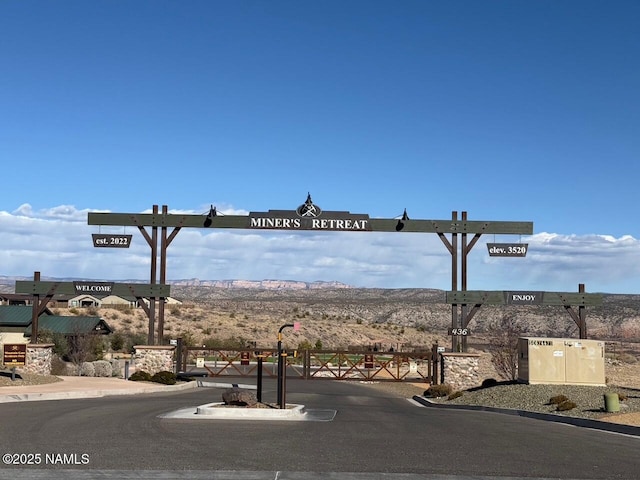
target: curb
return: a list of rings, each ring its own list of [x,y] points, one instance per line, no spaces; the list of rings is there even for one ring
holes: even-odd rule
[[[482,411],[529,418],[571,425],[581,427],[634,436],[640,436],[640,427],[613,423],[590,419],[573,417],[567,417],[544,413],[484,406],[472,405],[447,405],[434,402],[423,396],[415,395],[412,399],[424,406],[447,409],[474,411]]]
[[[96,398],[108,396],[131,395],[172,391],[179,391],[198,388],[197,382],[186,382],[186,383],[175,385],[148,385],[140,384],[139,388],[129,389],[116,389],[67,391],[40,393],[36,392],[32,393],[0,395],[0,403],[7,403],[23,401],[40,401],[87,398]]]

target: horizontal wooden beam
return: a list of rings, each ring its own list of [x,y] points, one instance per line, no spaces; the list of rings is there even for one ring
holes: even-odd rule
[[[522,291],[448,291],[446,294],[445,303],[450,304],[467,305],[537,305],[560,306],[598,306],[602,305],[602,294],[577,293],[573,292],[544,292]]]
[[[255,230],[263,229],[300,230],[339,230],[335,228],[304,228],[305,223],[302,228],[264,228],[251,225],[251,216],[227,215],[219,215],[212,217],[205,215],[153,214],[106,213],[89,212],[88,217],[88,225],[113,226],[162,227],[223,228],[229,228]],[[533,222],[493,221],[420,220],[377,219],[372,218],[367,220],[368,229],[364,230],[359,229],[350,231],[429,233],[509,234],[526,235],[533,233]]]
[[[162,284],[155,285],[151,284],[123,283],[87,281],[63,282],[39,281],[16,281],[15,286],[15,293],[33,295],[63,294],[64,295],[80,295],[84,294],[105,296],[106,295],[129,296],[140,298],[166,298],[170,296],[170,285]]]

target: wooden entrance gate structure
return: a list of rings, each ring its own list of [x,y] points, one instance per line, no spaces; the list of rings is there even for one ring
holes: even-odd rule
[[[450,253],[452,262],[451,273],[452,291],[458,291],[458,277],[459,257],[463,292],[467,289],[468,254],[483,234],[506,234],[525,235],[533,233],[533,222],[495,221],[468,221],[466,210],[462,212],[462,219],[458,219],[458,212],[453,210],[451,220],[410,219],[405,208],[402,215],[392,219],[370,218],[368,214],[356,214],[346,211],[325,211],[312,201],[309,193],[306,200],[294,210],[270,210],[266,212],[251,212],[247,215],[221,215],[212,204],[208,213],[200,215],[169,214],[166,204],[159,213],[158,205],[154,205],[151,214],[88,212],[88,224],[102,226],[130,226],[137,227],[151,248],[151,285],[158,282],[157,260],[160,256],[159,282],[163,285],[166,281],[167,248],[181,229],[190,227],[210,229],[223,228],[254,230],[340,231],[361,232],[436,233]],[[164,342],[164,296],[150,297],[151,305],[148,338],[149,345]],[[461,328],[466,314],[467,304],[452,303],[452,331]],[[466,338],[452,335],[452,351],[466,351]],[[159,300],[157,336],[155,330],[155,301]],[[158,229],[160,229],[160,246],[158,247]],[[151,235],[146,231],[146,227],[151,227]],[[458,234],[462,241],[458,249]],[[474,235],[469,242],[468,235]],[[170,234],[167,228],[173,228]]]

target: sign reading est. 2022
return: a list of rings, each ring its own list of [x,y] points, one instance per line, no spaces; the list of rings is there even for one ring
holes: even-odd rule
[[[93,243],[94,247],[121,248],[129,248],[131,243],[132,235],[130,234],[117,235],[111,234],[92,234]]]

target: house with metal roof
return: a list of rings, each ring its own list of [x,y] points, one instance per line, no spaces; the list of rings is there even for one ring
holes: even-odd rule
[[[38,317],[38,332],[48,331],[69,336],[91,333],[98,334],[109,334],[114,331],[105,321],[98,317],[62,316],[53,315],[47,307],[44,312]],[[0,305],[0,343],[29,343],[32,329],[32,307],[21,305]]]
[[[56,294],[49,302],[49,307],[68,308],[105,307],[111,307],[120,308],[125,307],[136,308],[140,306],[137,298],[133,296],[105,295],[107,296],[85,294],[77,295],[72,295]],[[182,302],[171,297],[169,297],[165,299],[165,304],[181,304]],[[148,298],[143,298],[142,301],[147,307],[151,304]]]
[[[87,294],[83,294],[70,298],[68,301],[68,307],[100,307],[102,302],[101,303],[101,299],[95,296]]]
[[[0,305],[31,305],[33,301],[33,297],[30,295],[19,294],[7,293],[0,293]]]
[[[80,316],[62,316],[50,315],[39,318],[38,328],[39,332],[48,332],[60,334],[67,336],[73,336],[89,334],[96,334],[105,335],[113,333],[113,329],[102,319],[98,317]],[[24,331],[25,337],[30,337],[32,332],[31,323]]]
[[[28,343],[28,339],[24,335],[25,329],[32,324],[32,306],[22,305],[0,305],[0,343]],[[48,309],[44,309],[46,310],[38,317],[40,322],[42,318],[53,313]]]
[[[138,307],[138,301],[136,297],[132,296],[127,296],[109,295],[101,298],[101,306],[106,307],[129,307],[134,308]]]

